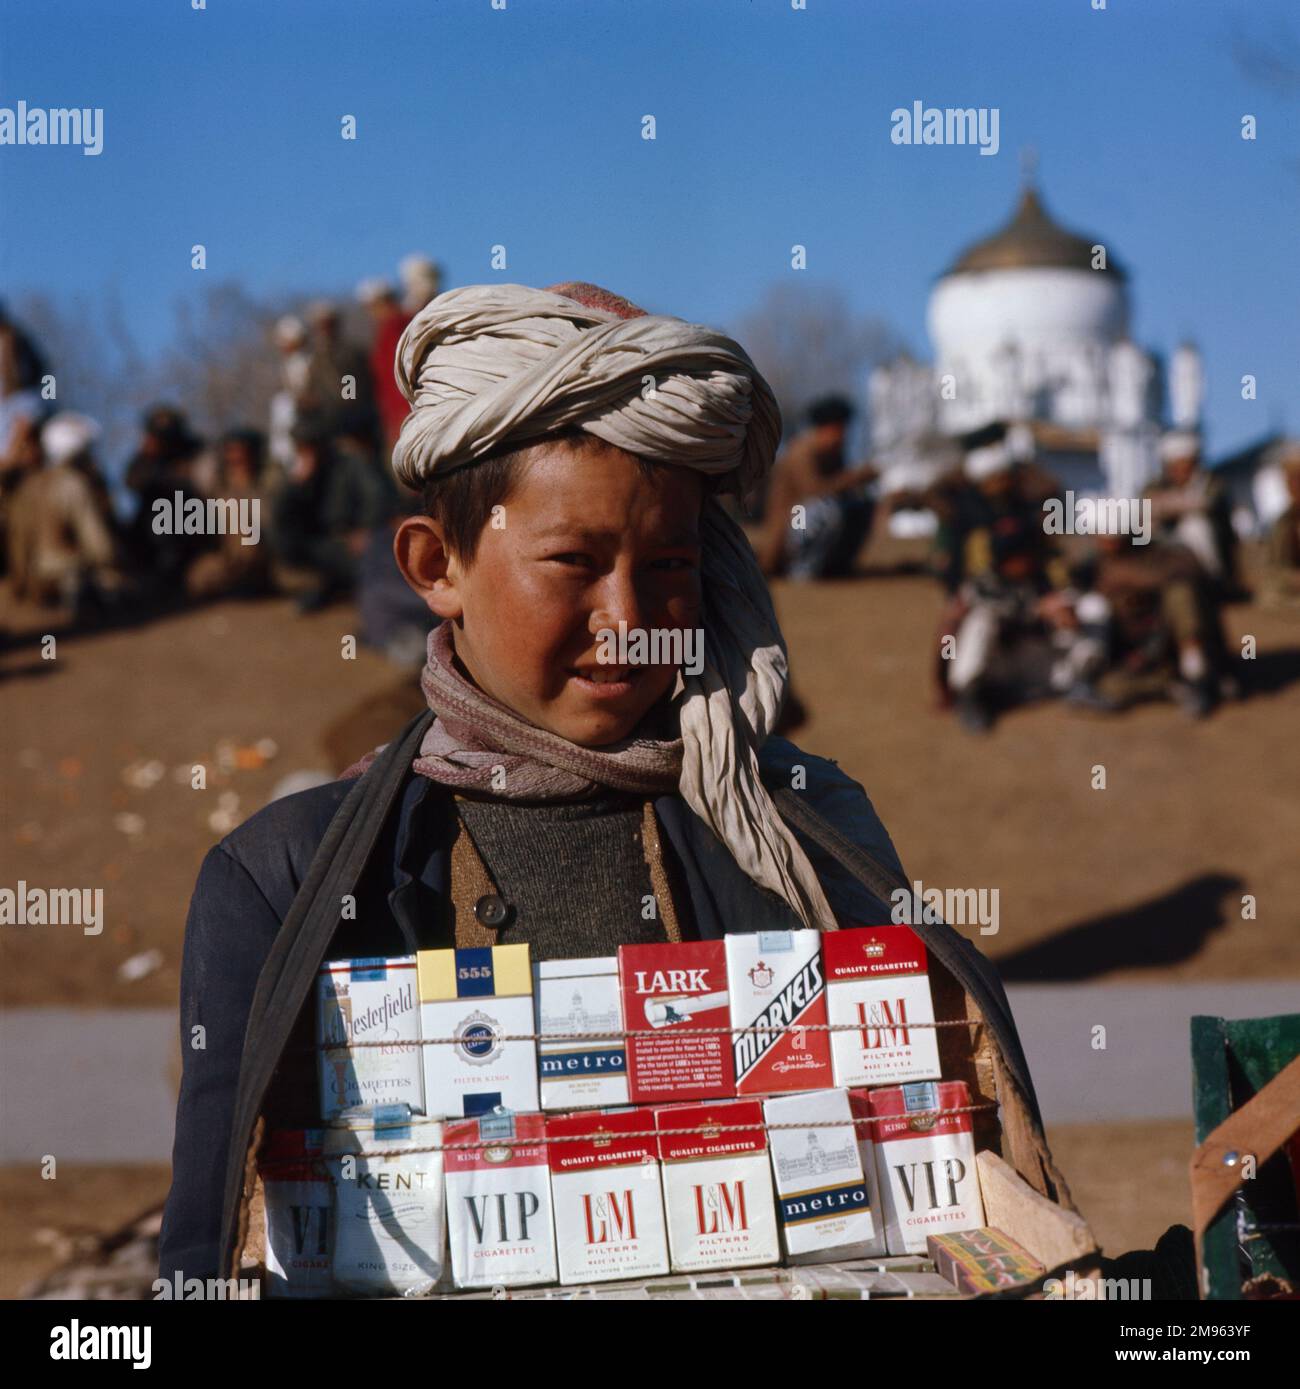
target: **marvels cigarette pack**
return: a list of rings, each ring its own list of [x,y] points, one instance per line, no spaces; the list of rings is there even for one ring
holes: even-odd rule
[[[282,1130],[272,1132],[258,1160],[265,1198],[266,1261],[268,1295],[276,1297],[326,1297],[331,1291],[331,1250],[333,1214],[333,1186],[323,1159],[323,1132],[319,1130]]]
[[[628,1103],[627,1048],[621,1033],[623,1029],[617,959],[613,957],[592,959],[543,961],[534,967],[541,1105],[543,1110],[617,1106]],[[553,1041],[544,1040],[549,1034],[611,1033],[616,1035]]]
[[[532,1040],[503,1040],[507,1037],[532,1037],[535,1025],[528,945],[522,944],[470,949],[421,951],[417,956],[426,1110],[431,1115],[459,1118],[489,1113],[499,1106],[519,1113],[539,1110],[536,1045]],[[426,1040],[447,1037],[451,1042]]]
[[[837,930],[823,935],[823,959],[826,973],[829,1019],[832,1024],[851,1024],[853,1030],[832,1031],[831,1042],[837,1086],[883,1085],[940,1078],[936,1028],[917,1024],[933,1024],[935,1019],[928,978],[926,949],[920,939],[904,925]]]
[[[755,1101],[720,1101],[706,1104],[668,1106],[656,1110],[672,1266],[677,1271],[750,1266],[778,1261],[780,1252],[761,1102]]]
[[[503,1114],[447,1123],[443,1134],[449,1150],[444,1154],[449,1245],[455,1285],[461,1288],[517,1286],[555,1281],[557,1276],[550,1184],[542,1114]],[[489,1144],[453,1151],[453,1144]]]
[[[821,933],[813,929],[726,935],[725,942],[732,1027],[746,1029],[732,1034],[737,1093],[741,1095],[828,1088],[833,1084],[828,1032],[800,1030],[810,1025],[827,1023],[825,987],[820,954]]]
[[[925,1111],[963,1107],[970,1103],[965,1081],[921,1082],[870,1091],[871,1112],[877,1119],[873,1126],[889,1254],[925,1252],[927,1235],[982,1227],[984,1219],[975,1161],[971,1113],[934,1115]]]
[[[771,1098],[764,1102],[764,1115],[770,1127],[768,1135],[784,1245],[792,1262],[858,1258],[874,1252],[877,1234],[870,1190],[863,1169],[847,1090],[831,1089]],[[790,1125],[807,1124],[807,1128],[786,1128]]]
[[[982,1228],[946,1235],[930,1235],[927,1240],[927,1252],[934,1261],[938,1272],[961,1291],[977,1294],[1001,1292],[1034,1284],[1044,1275],[1046,1268],[1022,1247],[999,1230]]]
[[[328,962],[317,974],[317,1041],[323,1044],[319,1058],[321,1114],[329,1120],[345,1109],[362,1105],[406,1103],[414,1113],[424,1109],[420,1055],[415,957],[366,958]],[[385,1045],[353,1046],[353,1042]]]
[[[725,951],[721,940],[674,944],[621,946],[617,955],[626,1031],[643,1034],[628,1037],[630,1099],[639,1104],[732,1096],[735,1092],[730,1039],[725,1030],[729,1025]],[[682,1035],[689,1030],[710,1028],[721,1029],[704,1035]]]
[[[547,1118],[546,1123],[560,1282],[566,1284],[615,1280],[668,1273],[668,1255],[653,1112],[646,1109],[625,1109]]]

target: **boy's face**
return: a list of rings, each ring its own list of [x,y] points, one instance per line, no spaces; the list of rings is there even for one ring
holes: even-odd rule
[[[403,525],[396,548],[405,574],[436,614],[455,621],[454,642],[458,659],[481,689],[532,723],[581,745],[597,747],[625,738],[652,707],[675,687],[677,665],[613,665],[600,663],[598,632],[626,624],[629,640],[635,630],[698,628],[701,606],[699,522],[704,492],[701,476],[685,468],[657,468],[647,477],[629,453],[595,441],[578,450],[562,442],[538,448],[522,468],[504,503],[503,525],[485,527],[470,565],[444,551],[438,522],[415,516]]]

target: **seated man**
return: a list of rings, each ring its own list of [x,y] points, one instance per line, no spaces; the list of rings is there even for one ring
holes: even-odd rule
[[[1271,605],[1300,605],[1300,442],[1293,441],[1283,447],[1279,461],[1283,470],[1290,504],[1274,523],[1268,537],[1263,597]]]
[[[1162,544],[1177,544],[1192,554],[1211,584],[1211,589],[1220,601],[1241,601],[1251,596],[1239,581],[1237,536],[1232,524],[1230,498],[1224,484],[1200,466],[1200,442],[1197,435],[1188,431],[1170,431],[1160,440],[1161,476],[1148,492],[1156,534]]]

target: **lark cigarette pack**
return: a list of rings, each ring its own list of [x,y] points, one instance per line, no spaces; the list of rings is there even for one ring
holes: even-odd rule
[[[770,1127],[808,1123],[808,1128],[769,1127],[768,1136],[784,1246],[792,1262],[858,1258],[874,1252],[877,1238],[876,1217],[857,1142],[848,1093],[840,1088],[770,1098],[764,1102],[764,1115]]]
[[[737,1094],[748,1095],[828,1088],[833,1084],[828,1032],[800,1030],[811,1024],[827,1024],[826,997],[820,952],[822,934],[815,929],[726,935],[725,940],[731,1019],[734,1028],[733,1043]]]
[[[925,1112],[969,1105],[968,1089],[964,1081],[921,1082],[869,1091],[877,1159],[889,1254],[925,1252],[927,1235],[982,1227],[984,1219],[975,1161],[971,1113],[937,1115]]]
[[[260,1174],[264,1190],[267,1294],[276,1297],[325,1297],[331,1292],[331,1248],[333,1213],[333,1187],[323,1157],[323,1132],[319,1130],[273,1130],[260,1156]]]
[[[469,949],[421,951],[417,956],[426,1110],[431,1115],[460,1119],[490,1112],[499,1107],[518,1112],[536,1112],[539,1107],[536,1046],[532,1040],[504,1040],[508,1036],[529,1038],[536,1032],[528,945],[521,944]],[[452,1042],[426,1040],[451,1037]]]
[[[552,1041],[545,1040],[548,1034],[621,1033],[623,1029],[617,958],[544,961],[534,967],[537,1020],[540,1093],[542,1110],[572,1109],[626,1105],[629,1099],[626,1044],[621,1035]]]
[[[750,1266],[778,1261],[780,1252],[761,1102],[751,1100],[668,1106],[656,1110],[671,1260],[674,1271]],[[755,1125],[735,1130],[735,1125]],[[697,1132],[674,1133],[679,1129]]]
[[[1027,1287],[1037,1282],[1046,1272],[1045,1267],[1015,1241],[997,1229],[981,1228],[945,1235],[930,1235],[927,1240],[927,1252],[934,1261],[938,1272],[961,1291],[976,1294],[986,1294]]]
[[[643,1035],[628,1037],[630,1099],[637,1104],[729,1097],[735,1094],[729,1027],[726,958],[722,940],[674,944],[621,946],[617,955],[626,1031]],[[690,1030],[712,1028],[720,1030],[702,1035],[682,1035]]]
[[[557,1281],[556,1258],[544,1117],[539,1114],[502,1114],[446,1123],[444,1131],[448,1233],[454,1282],[460,1288],[519,1286]],[[459,1143],[493,1145],[455,1151],[452,1146]]]
[[[389,958],[365,958],[328,962],[317,974],[317,1042],[322,1044],[319,1060],[321,1115],[327,1121],[349,1107],[405,1103],[416,1113],[424,1111],[415,956]],[[385,1043],[381,1046],[353,1046],[353,1042]]]
[[[444,1209],[442,1152],[421,1150],[442,1144],[442,1123],[412,1115],[404,1104],[345,1113],[325,1133],[325,1150],[334,1184],[336,1217],[332,1275],[336,1290],[375,1296],[419,1296],[431,1292],[444,1271]]]
[[[850,1111],[855,1121],[855,1137],[861,1164],[868,1190],[874,1225],[874,1235],[863,1250],[862,1257],[884,1256],[888,1253],[883,1202],[880,1193],[879,1168],[873,1133],[875,1126],[871,1121],[871,1092],[865,1089],[850,1089],[848,1093]]]
[[[822,939],[830,1023],[851,1024],[854,1028],[830,1033],[836,1085],[844,1086],[883,1085],[940,1078],[936,1028],[917,1024],[934,1024],[935,1018],[928,977],[926,948],[917,936],[904,925],[852,928],[826,933]]]
[[[566,1284],[615,1280],[668,1273],[669,1265],[653,1110],[637,1108],[550,1117],[546,1123],[560,1282]]]

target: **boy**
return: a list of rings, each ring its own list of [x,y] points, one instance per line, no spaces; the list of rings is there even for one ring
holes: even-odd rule
[[[393,456],[399,480],[424,492],[426,513],[404,521],[394,541],[398,566],[438,619],[421,685],[435,718],[407,728],[364,775],[273,802],[207,855],[187,921],[181,1007],[185,1069],[177,1117],[174,1176],[161,1237],[162,1276],[212,1276],[229,1267],[255,1115],[283,1124],[311,1123],[310,978],[320,959],[403,954],[422,948],[528,941],[536,958],[612,954],[619,943],[890,919],[884,901],[901,874],[892,846],[860,787],[827,762],[770,736],[786,683],[785,647],[751,549],[711,494],[720,487],[750,487],[771,465],[781,427],[772,393],[739,346],[717,332],[643,311],[591,285],[544,289],[472,285],[435,298],[411,322],[398,345],[397,378],[412,406]],[[875,870],[875,891],[807,835],[813,821]],[[647,662],[630,655],[637,632],[660,638]],[[703,663],[680,660],[697,627],[704,628]],[[819,811],[797,836],[786,822]],[[294,1052],[308,1054],[305,1072],[289,1065]],[[188,1044],[201,1025],[206,1045]],[[340,910],[340,888],[356,909]]]

